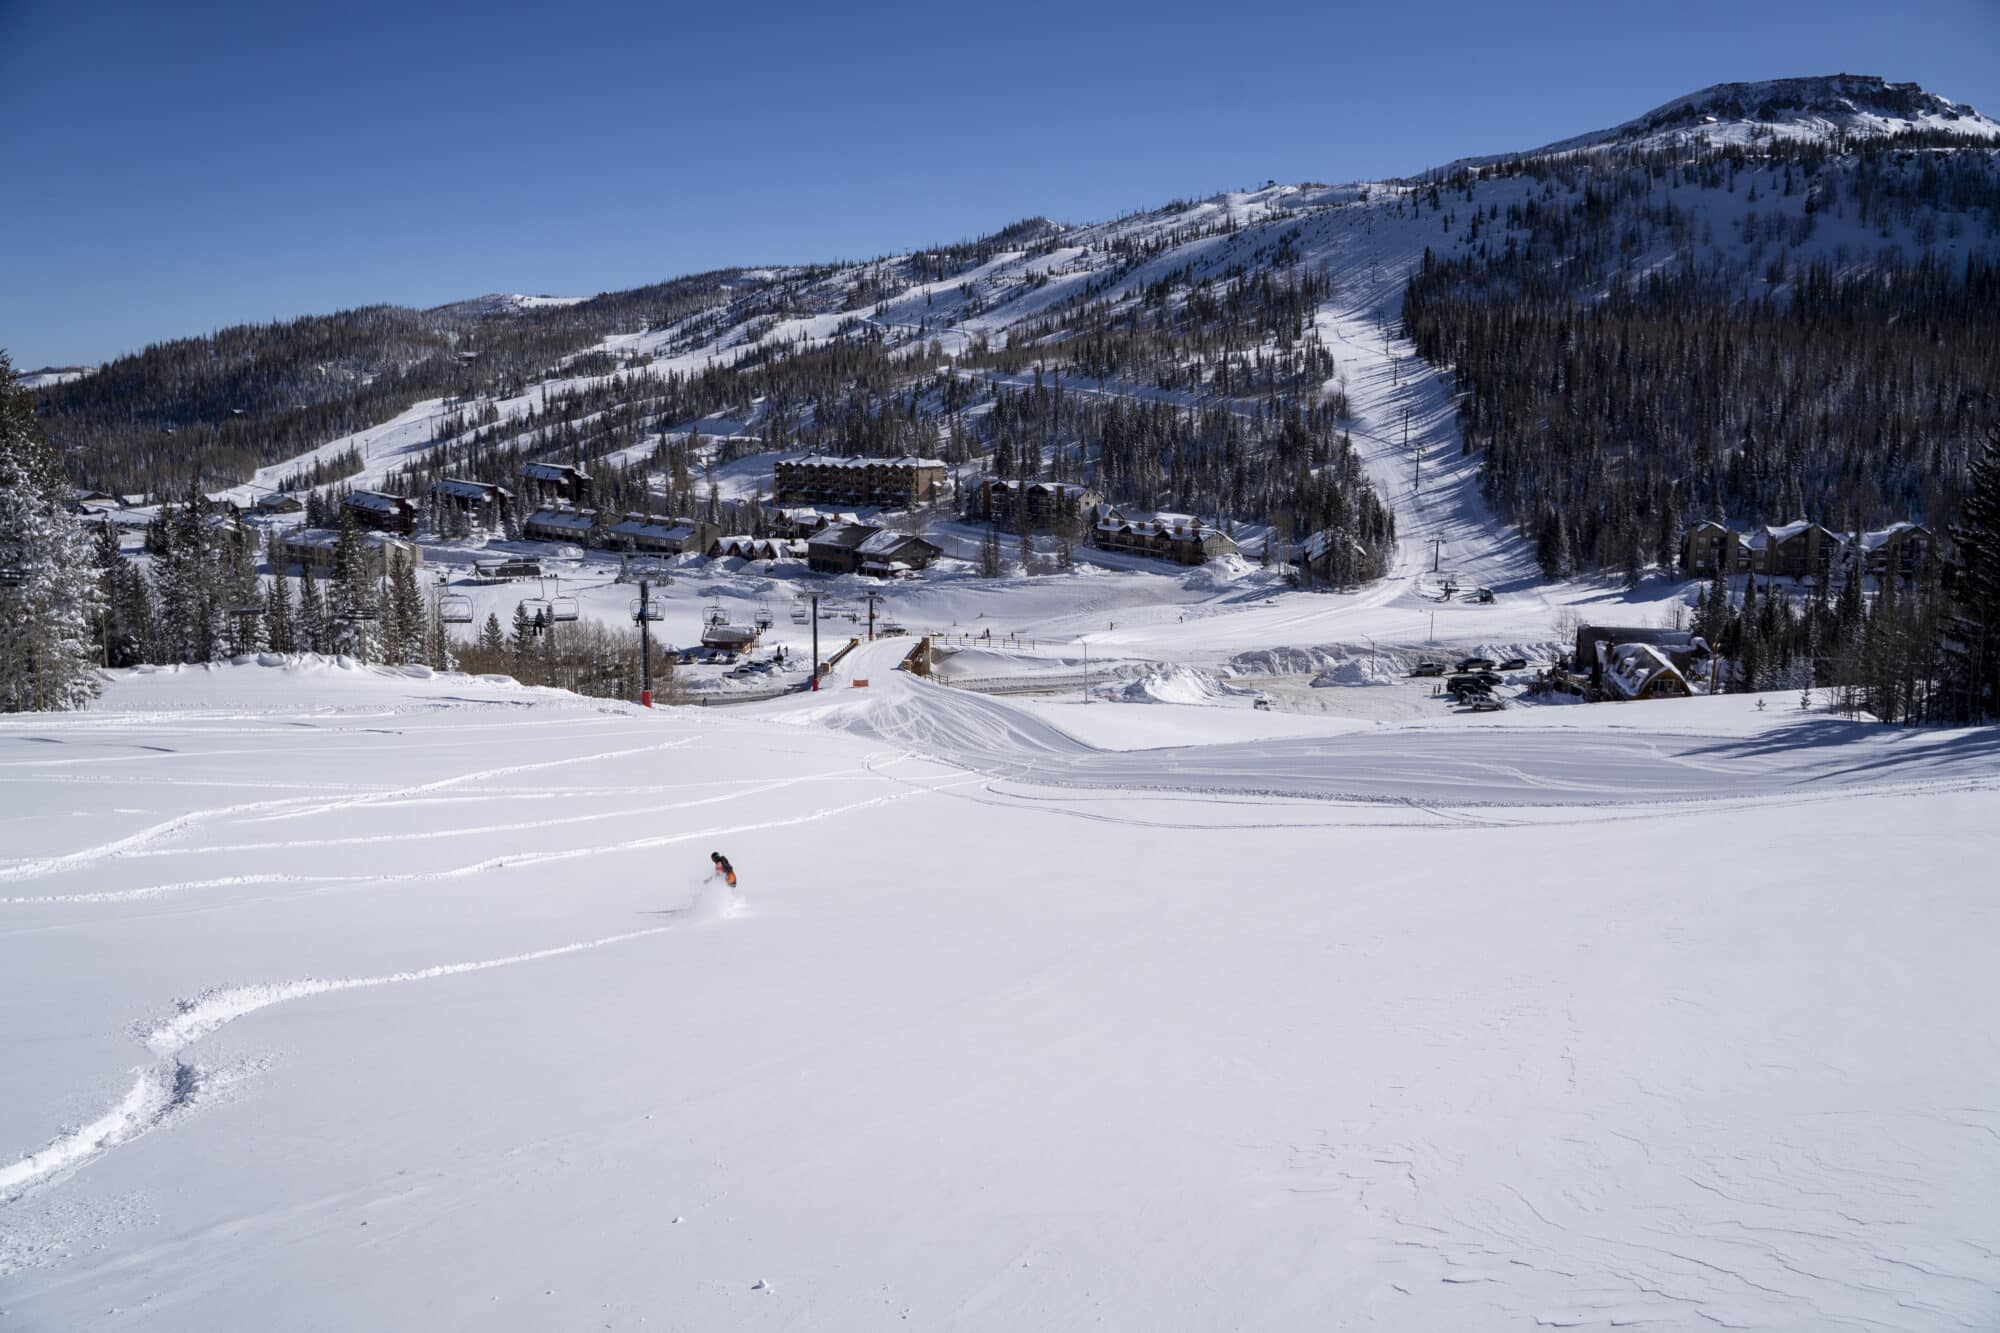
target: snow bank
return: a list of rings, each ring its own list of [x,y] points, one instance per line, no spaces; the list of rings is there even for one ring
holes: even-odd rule
[[[1260,566],[1238,555],[1217,556],[1191,572],[1182,582],[1182,588],[1194,592],[1212,592],[1223,591],[1243,582],[1251,576],[1263,572]]]
[[[1404,672],[1394,664],[1380,658],[1357,658],[1344,661],[1315,674],[1309,683],[1314,687],[1363,686],[1396,684],[1403,678]]]
[[[1115,691],[1115,696],[1126,702],[1188,704],[1216,703],[1225,699],[1250,697],[1254,692],[1225,684],[1206,671],[1182,665],[1172,665],[1150,671]]]

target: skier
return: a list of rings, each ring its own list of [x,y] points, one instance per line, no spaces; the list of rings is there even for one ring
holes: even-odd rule
[[[737,877],[729,860],[718,852],[713,852],[710,857],[714,867],[714,875],[723,878],[732,888],[737,886]]]

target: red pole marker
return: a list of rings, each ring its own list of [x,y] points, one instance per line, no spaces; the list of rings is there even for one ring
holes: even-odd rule
[[[649,708],[653,707],[653,692],[649,689],[643,691],[640,700],[642,706]]]

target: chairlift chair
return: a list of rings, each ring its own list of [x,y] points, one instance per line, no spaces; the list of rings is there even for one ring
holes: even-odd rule
[[[658,621],[662,619],[664,609],[661,603],[648,600],[643,604],[639,598],[632,598],[630,604],[631,615],[636,623],[642,618],[646,621]]]
[[[705,624],[712,626],[728,624],[727,614],[719,598],[710,604],[705,613]]]
[[[528,598],[521,601],[519,605],[520,612],[531,622],[550,623],[550,601],[542,598]]]
[[[573,622],[579,619],[579,602],[574,596],[557,596],[549,600],[549,619],[554,622]]]
[[[811,606],[802,599],[795,599],[791,608],[791,618],[794,624],[808,624],[811,619]]]
[[[761,630],[771,629],[775,623],[774,615],[767,604],[760,603],[759,607],[755,614],[754,619],[755,626]]]
[[[450,594],[441,597],[439,603],[439,613],[441,621],[448,624],[465,624],[472,623],[474,616],[473,603],[468,596],[461,594]]]

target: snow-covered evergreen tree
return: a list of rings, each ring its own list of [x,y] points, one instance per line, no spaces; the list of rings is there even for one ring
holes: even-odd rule
[[[273,561],[274,572],[266,598],[265,637],[272,652],[287,653],[296,651],[296,621],[290,597],[290,581]]]
[[[331,651],[326,608],[310,563],[302,565],[300,584],[296,635],[297,651],[323,653]]]
[[[76,709],[86,706],[99,693],[94,628],[103,600],[90,544],[64,502],[64,484],[52,452],[42,440],[28,395],[15,389],[11,361],[0,351],[0,711]]]
[[[1952,708],[1963,720],[1978,720],[2000,712],[2000,421],[1989,424],[1983,446],[1971,464],[1960,520],[1952,532],[1956,552],[1949,576],[1953,605],[1946,652],[1951,682]]]

